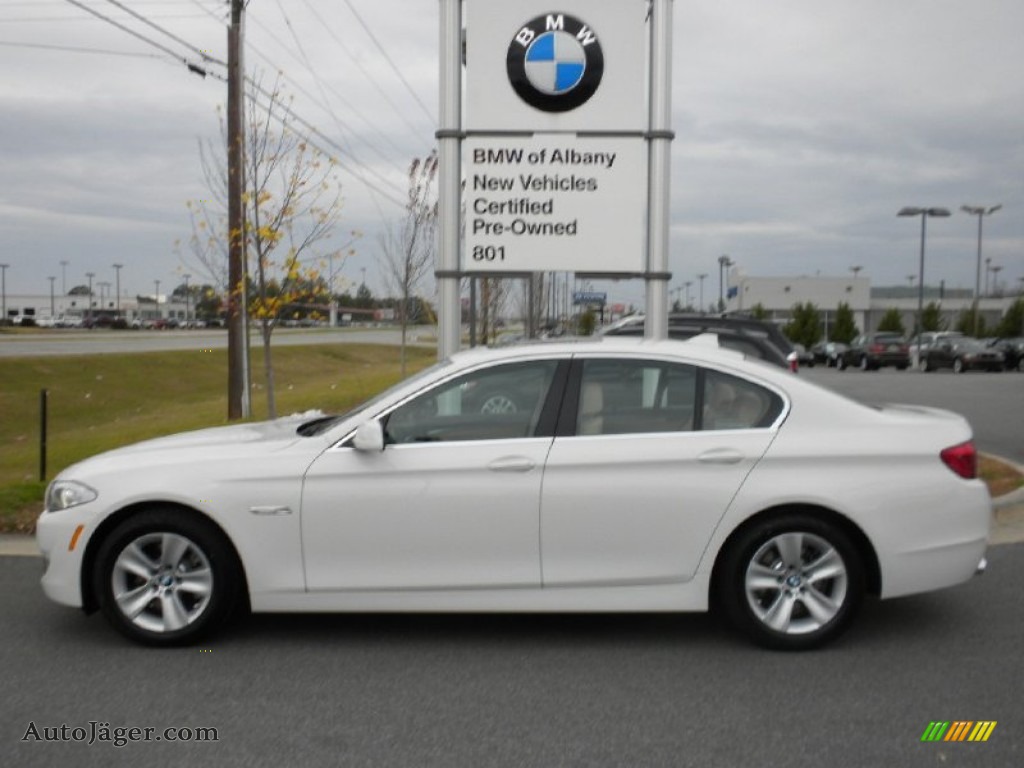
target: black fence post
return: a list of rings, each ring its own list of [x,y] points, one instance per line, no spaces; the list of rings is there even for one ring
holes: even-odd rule
[[[40,451],[39,476],[40,482],[45,482],[47,465],[47,420],[48,398],[48,390],[44,388],[40,390]]]

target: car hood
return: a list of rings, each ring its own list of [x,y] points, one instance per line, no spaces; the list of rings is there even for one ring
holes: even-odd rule
[[[144,441],[96,455],[64,470],[61,475],[67,477],[101,473],[114,469],[124,470],[126,466],[140,467],[164,464],[202,463],[267,454],[282,450],[300,441],[308,443],[312,451],[317,453],[323,449],[322,440],[315,437],[301,437],[296,430],[300,425],[316,417],[316,414],[299,414],[270,421],[234,425],[197,430]]]

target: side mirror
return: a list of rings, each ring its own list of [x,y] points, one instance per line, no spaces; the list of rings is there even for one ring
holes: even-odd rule
[[[358,428],[354,436],[353,445],[356,450],[363,452],[382,452],[384,449],[384,439],[383,428],[378,420],[374,419],[361,424]]]

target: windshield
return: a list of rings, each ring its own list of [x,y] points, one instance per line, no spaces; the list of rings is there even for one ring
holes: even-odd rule
[[[433,375],[436,371],[449,365],[449,361],[445,360],[437,363],[401,381],[344,413],[339,415],[330,415],[321,417],[305,422],[297,428],[297,434],[306,437],[321,435],[343,421],[353,417],[362,411],[370,409],[379,402],[389,397],[393,392]]]

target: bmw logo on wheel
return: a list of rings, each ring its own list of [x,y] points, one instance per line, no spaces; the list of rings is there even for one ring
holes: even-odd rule
[[[564,13],[549,13],[532,19],[519,30],[509,45],[506,60],[509,81],[519,97],[535,108],[548,112],[565,112],[581,106],[594,94],[600,83],[603,72],[603,55],[600,43],[592,28],[581,20]]]

